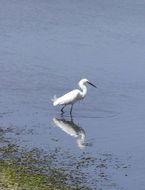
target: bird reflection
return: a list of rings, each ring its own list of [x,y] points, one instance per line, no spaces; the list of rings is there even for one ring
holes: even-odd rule
[[[82,149],[83,147],[84,149],[86,145],[85,144],[85,135],[86,137],[85,133],[84,129],[83,129],[77,125],[73,122],[72,117],[71,120],[67,120],[62,117],[61,119],[59,118],[55,118],[54,116],[53,120],[54,124],[58,127],[62,129],[63,131],[71,136],[75,137],[78,140],[76,140],[78,147]]]

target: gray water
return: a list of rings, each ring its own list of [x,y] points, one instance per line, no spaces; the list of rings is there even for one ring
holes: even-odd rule
[[[90,0],[65,0],[61,1],[57,0],[28,0],[24,1],[14,0],[1,0],[0,3],[0,117],[0,127],[11,127],[18,132],[9,134],[9,138],[16,142],[19,146],[24,146],[28,148],[37,147],[47,151],[48,147],[55,148],[59,148],[64,152],[68,150],[77,157],[84,152],[96,158],[100,154],[112,154],[112,160],[118,159],[125,166],[119,169],[108,166],[107,172],[109,172],[111,184],[105,181],[97,181],[96,185],[89,184],[89,180],[94,174],[94,168],[88,168],[88,183],[92,189],[109,189],[144,190],[145,184],[145,94],[145,26],[144,22],[145,14],[145,0],[127,0],[120,1]],[[74,105],[73,116],[73,122],[70,121],[69,112],[69,106],[61,119],[60,108],[52,106],[51,98],[55,95],[59,96],[74,88],[78,88],[77,83],[82,78],[87,78],[93,83],[97,85],[97,89],[89,87],[87,96],[84,101]],[[68,134],[65,129],[71,131],[74,135]],[[56,125],[55,119],[59,122]],[[82,136],[83,141],[79,142]],[[30,133],[25,133],[26,129]]]

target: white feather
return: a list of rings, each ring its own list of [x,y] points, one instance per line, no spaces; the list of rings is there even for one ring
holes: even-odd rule
[[[91,83],[86,79],[81,79],[83,80],[80,80],[78,84],[81,90],[77,89],[73,90],[58,98],[55,95],[53,99],[52,98],[53,104],[53,106],[61,105],[65,106],[60,110],[63,112],[64,107],[67,105],[71,104],[73,106],[74,103],[82,99],[86,96],[87,92],[87,84],[89,84],[95,87],[97,87]],[[70,113],[72,112],[72,106],[71,108]]]
[[[65,105],[72,104],[80,99],[81,97],[80,91],[77,89],[75,90],[71,90],[73,91],[69,92],[66,94],[54,100],[53,103],[54,106],[59,105]]]

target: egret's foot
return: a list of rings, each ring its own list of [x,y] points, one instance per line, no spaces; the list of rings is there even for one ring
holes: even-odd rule
[[[65,113],[62,108],[61,110],[61,114]]]
[[[65,113],[64,112],[64,109],[65,107],[64,105],[61,109],[61,114]]]

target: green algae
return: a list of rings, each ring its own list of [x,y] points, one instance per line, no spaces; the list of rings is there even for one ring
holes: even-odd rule
[[[108,153],[102,154],[97,154],[95,158],[90,154],[84,151],[78,156],[73,154],[67,149],[62,149],[58,146],[57,148],[48,148],[46,152],[44,150],[37,148],[20,147],[18,143],[14,144],[8,139],[7,139],[5,134],[12,131],[10,128],[6,129],[0,129],[0,189],[3,190],[89,190],[97,188],[100,189],[104,186],[114,186],[116,189],[116,184],[112,182],[111,175],[108,174],[110,169],[113,171],[117,169],[124,168],[125,164],[120,162],[117,158],[113,158],[112,154]],[[92,172],[90,176],[90,171]]]
[[[68,172],[68,169],[65,169],[60,167],[56,167],[54,163],[55,162],[57,157],[58,151],[55,150],[54,152],[46,155],[42,150],[37,149],[33,149],[29,151],[27,151],[23,149],[18,148],[16,145],[9,144],[6,146],[4,146],[0,148],[1,159],[0,160],[0,188],[6,190],[16,190],[14,189],[21,190],[50,190],[48,189],[55,190],[59,189],[57,190],[86,189],[90,189],[82,184],[83,179],[82,181],[83,176],[80,175],[72,172],[72,170]]]
[[[40,190],[55,189],[66,190],[72,188],[66,187],[64,186],[66,185],[60,184],[55,184],[55,180],[56,181],[58,176],[63,174],[60,174],[62,173],[58,171],[59,175],[51,176],[47,176],[39,173],[33,172],[31,171],[29,167],[25,167],[12,162],[13,163],[6,161],[1,163],[0,168],[1,172],[0,173],[0,186],[7,189],[8,188],[12,190],[13,189],[31,190],[35,189],[37,190],[42,189]]]

